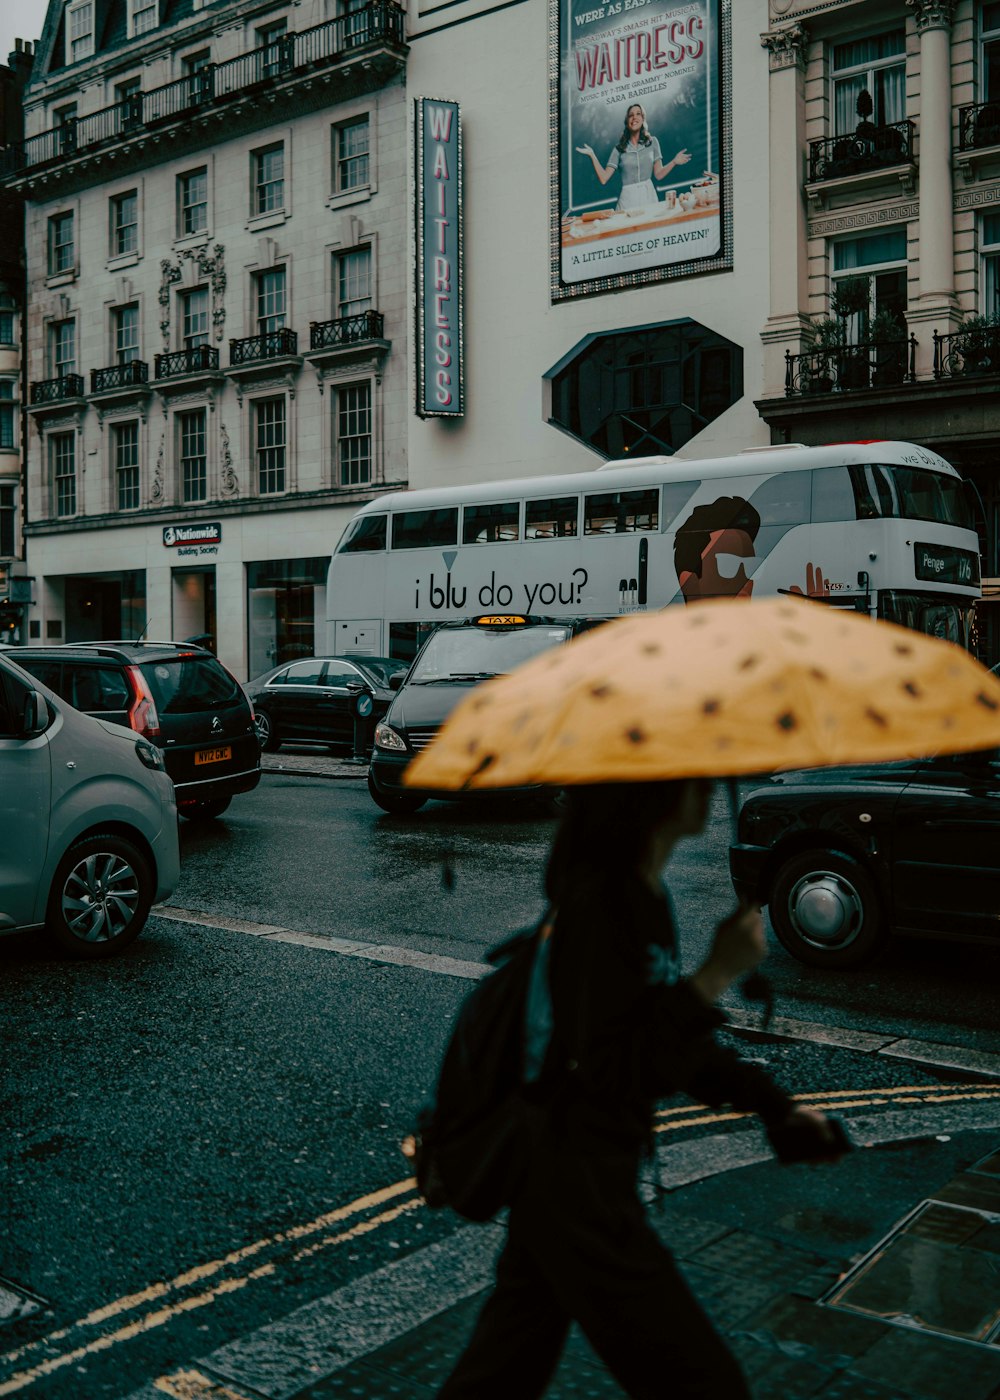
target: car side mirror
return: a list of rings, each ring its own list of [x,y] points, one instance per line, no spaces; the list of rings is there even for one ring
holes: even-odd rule
[[[31,690],[26,693],[22,713],[21,736],[25,738],[31,738],[36,737],[45,731],[49,724],[49,716],[48,707],[45,697],[36,690]]]
[[[401,688],[406,673],[396,672],[390,675],[388,682],[389,688],[393,691],[397,691]]]

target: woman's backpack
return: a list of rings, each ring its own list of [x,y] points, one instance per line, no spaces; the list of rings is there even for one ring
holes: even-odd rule
[[[402,1142],[402,1149],[413,1165],[419,1191],[430,1208],[448,1206],[470,1221],[486,1221],[511,1203],[530,1153],[532,1137],[543,1117],[552,1077],[548,1067],[552,1038],[552,1015],[548,984],[548,957],[552,920],[548,916],[538,927],[522,931],[486,955],[495,968],[467,997],[460,1008],[442,1060],[434,1103],[420,1114],[417,1131]]]

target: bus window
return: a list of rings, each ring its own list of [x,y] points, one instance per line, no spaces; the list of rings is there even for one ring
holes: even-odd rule
[[[640,490],[605,493],[585,497],[584,516],[584,535],[646,531],[658,530],[659,513],[658,504],[659,493],[658,488]]]
[[[510,502],[501,504],[465,506],[463,513],[463,524],[462,543],[466,544],[517,541],[519,537],[519,502]]]
[[[802,471],[777,473],[766,480],[753,492],[750,498],[752,504],[759,514],[762,526],[797,525],[808,521],[810,509],[810,477],[812,473]]]
[[[357,516],[348,526],[338,548],[338,553],[380,551],[386,549],[386,527],[387,517],[383,515]]]
[[[880,464],[867,466],[852,466],[848,468],[855,494],[857,519],[898,518],[931,521],[967,529],[975,529],[975,516],[965,484],[962,479],[909,466]]]
[[[808,474],[812,479],[812,504],[811,518],[814,523],[853,521],[856,517],[855,498],[848,469],[842,466],[819,468]]]
[[[448,546],[457,544],[458,512],[456,507],[394,513],[392,519],[392,549],[401,549]]]
[[[669,530],[676,518],[688,504],[701,483],[700,481],[692,480],[690,481],[668,482],[663,484],[662,493],[661,522],[663,530]]]
[[[541,539],[575,537],[578,531],[579,498],[574,496],[561,497],[527,501],[525,509],[525,539]]]

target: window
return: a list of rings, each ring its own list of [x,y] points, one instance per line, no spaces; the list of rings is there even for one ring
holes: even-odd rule
[[[141,123],[143,115],[142,96],[142,77],[134,76],[115,85],[115,99],[122,129],[127,130]]]
[[[349,47],[367,42],[369,36],[368,31],[368,10],[369,0],[345,0],[344,6],[345,22],[345,47]]]
[[[213,75],[210,67],[211,61],[211,53],[209,49],[204,49],[182,57],[182,74],[188,81],[188,99],[193,105],[207,100],[211,97],[213,90]]]
[[[55,109],[53,113],[53,128],[56,133],[55,140],[58,153],[67,156],[74,154],[77,147],[77,106],[74,102]]]
[[[76,373],[75,344],[75,319],[68,319],[51,324],[51,360],[53,376],[59,378]]]
[[[185,412],[179,415],[180,454],[182,499],[185,503],[204,501],[207,497],[206,411],[202,409]]]
[[[118,257],[137,252],[138,248],[138,192],[133,190],[114,197],[110,200],[111,226],[111,257]]]
[[[71,64],[91,56],[94,51],[94,0],[79,0],[79,3],[68,5],[66,12],[66,63]]]
[[[182,67],[184,76],[193,76],[207,67],[210,61],[210,49],[204,49],[184,56],[182,60]]]
[[[906,266],[907,252],[905,228],[895,228],[864,236],[840,240],[833,243],[832,284],[834,288],[846,278],[869,280],[869,306],[847,318],[848,342],[854,344],[864,343],[872,317],[878,312],[887,312],[901,325],[905,325],[907,303]]]
[[[519,537],[519,502],[509,502],[504,504],[467,506],[463,510],[462,544],[517,541]]]
[[[905,81],[905,29],[899,28],[883,34],[834,45],[832,62],[834,135],[854,134],[860,121],[866,120],[879,127],[902,121],[906,118]],[[867,93],[871,106],[868,116],[857,109],[862,92]]]
[[[980,234],[980,246],[982,262],[981,291],[981,309],[982,314],[1000,317],[1000,214],[993,213],[983,216]]]
[[[525,539],[532,539],[566,537],[576,537],[578,529],[579,501],[576,496],[544,499],[525,502]]]
[[[253,185],[252,200],[252,215],[259,215],[284,210],[284,148],[282,142],[251,153]]]
[[[3,483],[0,486],[0,557],[11,559],[15,556],[16,522],[16,489],[13,484]]]
[[[286,410],[284,397],[259,400],[253,405],[257,464],[258,489],[261,494],[279,493],[285,491],[286,441]]]
[[[139,303],[131,303],[112,309],[112,326],[114,341],[114,359],[116,364],[125,364],[137,359],[139,355]]]
[[[16,445],[15,422],[15,381],[11,379],[0,379],[0,449],[13,449]]]
[[[381,551],[386,549],[387,519],[385,515],[357,516],[349,525],[338,547],[338,552],[362,552]]]
[[[75,434],[70,432],[51,435],[49,441],[56,517],[74,516],[76,509]]]
[[[659,488],[606,493],[584,496],[584,534],[589,535],[601,533],[619,533],[657,530],[659,519]]]
[[[980,32],[981,36],[980,87],[979,100],[983,102],[1000,102],[1000,3],[989,3],[982,6]]]
[[[181,321],[183,348],[190,349],[209,344],[209,301],[207,288],[198,288],[181,295]]]
[[[140,504],[139,431],[138,421],[114,425],[112,432],[112,443],[116,486],[117,508],[121,511],[137,510]]]
[[[206,230],[208,226],[208,208],[207,204],[208,186],[207,167],[203,167],[178,176],[178,228],[179,236],[186,236]]]
[[[365,485],[371,481],[372,447],[371,385],[367,383],[344,386],[338,391],[336,399],[336,444],[338,476],[341,486]]]
[[[75,262],[74,218],[72,210],[49,217],[48,226],[48,259],[49,275],[52,276],[74,270]]]
[[[257,45],[261,52],[261,68],[262,76],[272,76],[280,72],[282,64],[282,46],[281,42],[287,31],[287,20],[281,19],[260,27],[256,31]]]
[[[258,334],[269,334],[284,329],[286,322],[286,272],[284,267],[277,267],[256,275],[256,317]]]
[[[370,179],[369,168],[370,132],[369,117],[365,115],[359,119],[334,127],[334,191],[342,193],[367,187]]]
[[[392,549],[454,546],[457,542],[458,518],[457,508],[442,508],[395,513],[392,517]]]
[[[154,29],[158,26],[158,0],[129,0],[129,38],[135,38]]]
[[[0,308],[0,345],[11,346],[17,343],[16,311]]]
[[[372,308],[371,248],[367,246],[336,255],[337,315],[343,317],[357,315]]]

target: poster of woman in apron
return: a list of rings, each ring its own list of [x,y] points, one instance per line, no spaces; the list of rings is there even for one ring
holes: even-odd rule
[[[692,159],[687,149],[680,150],[669,163],[664,164],[658,139],[649,133],[644,108],[636,102],[628,107],[621,137],[611,152],[606,166],[602,166],[592,146],[584,145],[576,148],[577,152],[591,158],[597,178],[602,185],[606,185],[616,170],[621,173],[622,187],[616,208],[618,212],[643,209],[660,203],[653,179],[663,180],[675,166],[686,164]]]

